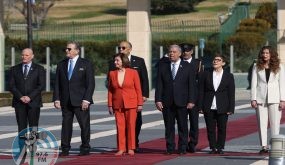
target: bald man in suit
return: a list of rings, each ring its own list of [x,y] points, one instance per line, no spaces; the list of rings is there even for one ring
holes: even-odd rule
[[[44,68],[38,64],[37,64],[32,61],[34,57],[33,50],[29,48],[25,48],[22,52],[22,62],[15,66],[11,67],[10,72],[10,78],[9,82],[10,90],[13,95],[12,107],[16,108],[15,109],[16,116],[18,127],[18,131],[20,132],[25,129],[29,123],[29,127],[38,127],[38,125],[40,114],[40,107],[42,107],[42,98],[41,93],[45,88],[45,75]]]

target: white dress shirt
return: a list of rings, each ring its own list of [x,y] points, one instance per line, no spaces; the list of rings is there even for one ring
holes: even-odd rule
[[[31,62],[27,64],[24,64],[23,62],[22,69],[24,74],[25,65],[27,65],[27,72],[28,70],[27,74],[28,74],[32,64],[32,62]]]
[[[73,70],[74,68],[76,63],[79,57],[79,55],[76,55],[76,56],[68,61],[68,66],[67,71],[69,71],[70,64],[70,60],[72,60],[73,64]]]
[[[213,71],[213,85],[216,92],[220,84],[222,78],[223,72],[223,70],[220,72]],[[211,107],[212,110],[216,110],[217,109],[216,102],[216,97],[214,96]]]
[[[192,57],[186,60],[185,58],[184,61],[188,61],[186,62],[191,63],[192,59]]]
[[[175,66],[175,76],[177,73],[177,71],[180,65],[181,59],[177,59],[179,60],[175,62],[171,62],[171,71],[173,67],[173,63]]]

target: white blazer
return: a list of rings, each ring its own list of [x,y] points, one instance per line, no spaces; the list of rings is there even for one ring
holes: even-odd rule
[[[266,81],[265,69],[261,70],[257,70],[256,64],[254,64],[252,72],[251,89],[251,100],[256,100],[258,104],[263,103],[280,103],[280,101],[285,101],[285,74],[284,67],[281,63],[280,65],[280,70],[275,75],[272,71],[270,74],[268,84]],[[266,102],[266,96],[268,96],[268,102]]]

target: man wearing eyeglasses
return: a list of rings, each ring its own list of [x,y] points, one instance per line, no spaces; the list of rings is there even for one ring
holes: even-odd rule
[[[122,53],[128,57],[131,64],[131,68],[137,70],[140,78],[141,87],[142,91],[143,100],[146,101],[149,96],[149,86],[148,75],[144,59],[140,57],[132,55],[131,54],[132,48],[132,44],[128,41],[123,41],[119,43],[118,49],[119,53]],[[137,112],[136,129],[136,147],[135,152],[140,152],[139,145],[139,135],[141,130],[142,122],[142,114],[141,112]],[[113,60],[111,60],[109,64],[109,71],[115,70],[116,69]]]
[[[74,115],[75,115],[80,126],[81,130],[81,137],[82,143],[80,147],[80,152],[79,156],[89,155],[90,151],[90,104],[93,104],[93,100],[92,98],[95,87],[95,83],[94,72],[91,62],[83,58],[79,57],[79,44],[73,41],[67,43],[67,47],[65,48],[66,56],[67,58],[63,60],[58,63],[56,73],[55,86],[53,98],[55,109],[62,109],[62,121],[61,144],[62,152],[59,156],[68,156],[70,148],[71,148],[70,143],[72,135],[72,128]]]

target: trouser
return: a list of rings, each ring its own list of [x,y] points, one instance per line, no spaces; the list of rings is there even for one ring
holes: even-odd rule
[[[271,132],[271,136],[276,135],[278,135],[280,130],[280,123],[282,111],[280,110],[279,109],[279,104],[259,104],[256,110],[256,114],[258,122],[259,134],[260,142],[261,146],[267,146],[267,135],[268,117],[269,117]]]
[[[40,114],[40,109],[39,107],[33,108],[28,106],[28,105],[25,105],[16,107],[15,106],[16,121],[17,119],[18,129],[19,134],[22,130],[26,129],[28,124],[29,124],[29,127],[38,127],[39,118]]]
[[[137,109],[127,109],[122,108],[122,109],[114,109],[116,122],[117,132],[117,146],[118,150],[121,150],[126,151],[127,149],[129,150],[133,150],[136,148],[135,139],[135,130],[137,113]]]
[[[189,120],[190,124],[189,133],[189,139],[190,139],[188,143],[188,147],[194,147],[196,146],[198,142],[199,128],[199,112],[197,107],[195,105],[192,109],[188,109]]]
[[[227,126],[228,116],[226,113],[219,114],[218,115],[217,110],[211,110],[209,111],[204,113],[205,123],[206,121],[207,132],[210,149],[224,149],[226,136],[226,130]]]
[[[142,124],[142,112],[137,112],[136,123],[135,134],[136,140],[135,145],[136,143],[136,148],[140,147],[139,146],[139,135],[141,130]]]
[[[178,150],[181,152],[186,151],[188,139],[188,132],[187,113],[188,115],[187,108],[185,107],[179,107],[175,105],[170,106],[172,107],[167,107],[163,108],[163,116],[165,127],[165,131],[166,147],[168,152],[173,152],[175,149],[175,119],[177,120],[178,132],[179,139],[178,140]]]
[[[89,151],[90,149],[90,108],[87,108],[89,109],[84,111],[79,107],[75,107],[70,104],[67,106],[62,108],[62,122],[61,141],[61,146],[63,151],[69,151],[71,147],[70,144],[72,135],[73,127],[73,122],[74,114],[76,117],[78,122],[81,129],[81,137],[82,143],[80,147],[81,152],[82,151]]]

